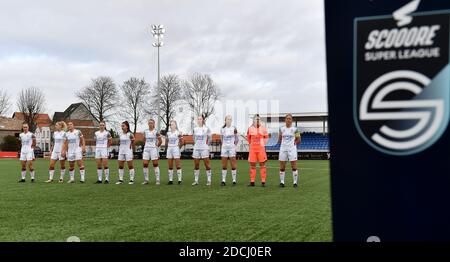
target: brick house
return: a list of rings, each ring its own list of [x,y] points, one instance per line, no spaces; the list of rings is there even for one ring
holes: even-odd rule
[[[21,132],[22,126],[23,121],[21,121],[17,119],[5,117],[0,116],[0,143],[2,143],[5,136],[13,136],[18,137]]]
[[[87,108],[83,103],[74,103],[69,106],[64,112],[54,112],[52,127],[57,121],[73,122],[75,128],[81,131],[85,139],[87,148],[87,153],[89,157],[95,151],[95,144],[94,133],[98,130],[99,120],[93,115],[90,112]]]

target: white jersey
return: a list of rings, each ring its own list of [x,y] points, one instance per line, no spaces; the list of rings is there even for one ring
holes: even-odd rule
[[[208,150],[209,148],[209,141],[211,138],[211,132],[209,128],[205,126],[201,127],[195,127],[194,130],[193,134],[194,140],[194,150]]]
[[[289,128],[282,126],[279,131],[282,137],[280,150],[289,150],[296,147],[295,141],[296,135],[299,132],[297,128],[292,126]]]
[[[172,131],[168,131],[167,134],[168,143],[168,147],[179,147],[180,136],[181,138],[182,136],[182,135],[180,131],[177,130],[173,132]]]
[[[107,148],[108,146],[108,141],[111,137],[111,135],[109,131],[106,130],[102,132],[100,131],[96,131],[94,136],[96,141],[96,148]]]
[[[223,127],[221,130],[221,134],[222,148],[227,149],[233,149],[236,147],[237,139],[237,130],[235,127],[231,126],[232,127]]]
[[[33,152],[32,143],[33,145],[33,139],[35,139],[35,135],[33,133],[29,132],[25,133],[21,133],[19,136],[19,138],[21,142],[21,153],[26,154]]]
[[[119,153],[124,153],[132,151],[131,146],[131,144],[134,139],[134,135],[130,132],[129,132],[125,134],[123,132],[120,136],[120,140]]]
[[[53,152],[56,153],[61,153],[63,145],[67,138],[66,133],[65,131],[55,131],[53,134],[53,142],[54,140],[53,148]]]
[[[68,131],[67,133],[66,131],[66,137],[68,141],[68,150],[69,154],[77,151],[81,150],[81,147],[80,142],[83,135],[80,130],[75,129],[73,132]]]
[[[145,147],[143,147],[147,149],[150,148],[157,148],[157,139],[159,135],[159,134],[155,129],[151,131],[148,129],[144,131],[145,141]]]

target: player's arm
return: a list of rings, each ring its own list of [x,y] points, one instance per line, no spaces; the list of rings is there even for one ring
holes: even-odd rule
[[[282,140],[282,132],[280,127],[278,137],[278,144],[281,144]]]
[[[300,130],[296,129],[295,134],[295,144],[298,145],[301,143],[301,135]]]
[[[113,140],[111,135],[108,131],[108,141],[107,146],[108,148],[112,146]]]
[[[237,145],[239,141],[239,137],[236,127],[234,130],[235,141],[235,145]]]
[[[31,146],[34,151],[35,148],[37,143],[36,142],[36,137],[33,133],[32,138],[32,145]]]
[[[130,148],[134,153],[135,149],[135,138],[133,134],[130,134],[130,138],[131,142],[130,144]]]
[[[62,146],[62,150],[61,154],[64,158],[66,155],[66,153],[68,149],[68,140],[69,139],[65,138]]]
[[[263,135],[262,133],[263,137],[264,145],[266,145],[270,137],[268,132],[267,129],[264,129],[263,131]]]
[[[80,139],[80,143],[82,148],[82,153],[86,153],[86,146],[85,139],[82,133],[81,134],[81,130],[79,134]]]
[[[162,143],[162,139],[160,133],[157,133],[157,147],[160,147]]]
[[[184,144],[184,139],[182,135],[179,135],[179,148],[181,149]]]
[[[212,141],[212,134],[210,129],[208,127],[207,136],[207,142],[208,146],[211,145]]]

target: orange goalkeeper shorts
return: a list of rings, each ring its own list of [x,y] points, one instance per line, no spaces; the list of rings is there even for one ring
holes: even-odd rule
[[[250,151],[249,153],[249,157],[248,161],[252,163],[258,163],[265,162],[267,160],[267,156],[265,151]]]

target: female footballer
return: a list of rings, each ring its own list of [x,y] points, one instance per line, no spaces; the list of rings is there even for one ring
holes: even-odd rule
[[[36,145],[36,138],[34,134],[29,131],[29,126],[26,122],[22,126],[22,132],[19,136],[19,140],[21,145],[20,159],[22,171],[21,169],[21,179],[18,181],[23,184],[25,181],[27,169],[27,164],[30,174],[32,184],[35,180],[35,172],[33,166],[33,162],[35,158],[34,155],[34,149]]]
[[[199,178],[200,172],[199,168],[201,159],[203,161],[205,166],[207,177],[207,186],[211,186],[211,177],[212,177],[210,164],[209,157],[209,147],[212,137],[210,129],[205,125],[205,119],[203,115],[197,118],[197,125],[194,129],[193,133],[194,141],[194,146],[193,155],[195,168],[194,169],[194,175],[195,181],[191,184],[196,187],[199,183]]]
[[[66,124],[68,124],[68,130],[66,133],[66,137],[64,149],[65,149],[62,154],[63,158],[67,156],[67,160],[69,161],[69,174],[70,178],[68,183],[74,183],[75,181],[74,174],[75,176],[75,163],[78,165],[80,174],[80,182],[83,183],[85,182],[85,169],[83,159],[83,155],[86,151],[85,140],[81,131],[76,129],[75,128],[74,123],[70,121]]]
[[[168,145],[167,150],[168,168],[168,172],[169,180],[168,184],[171,185],[173,184],[173,163],[175,159],[176,171],[177,169],[178,184],[182,184],[182,177],[181,162],[180,160],[181,154],[180,150],[183,144],[183,138],[182,133],[178,130],[177,123],[174,119],[170,123],[170,129],[167,134]]]
[[[250,169],[250,182],[249,186],[253,187],[255,186],[256,170],[256,163],[259,163],[262,186],[264,187],[266,182],[266,169],[265,162],[267,161],[267,157],[265,149],[265,146],[269,138],[267,130],[261,123],[259,114],[256,114],[253,121],[253,125],[249,127],[247,134],[248,141],[250,145],[249,155]]]
[[[109,184],[110,174],[108,164],[108,149],[112,144],[112,137],[110,133],[106,128],[106,124],[105,121],[100,121],[99,126],[99,130],[95,132],[94,136],[96,143],[95,156],[97,168],[97,172],[98,178],[95,184],[99,184],[103,183],[103,171],[105,174],[105,184]]]
[[[119,167],[119,181],[115,184],[123,184],[124,174],[124,165],[126,161],[128,165],[130,179],[128,184],[134,184],[135,172],[133,165],[133,152],[135,141],[134,135],[130,131],[130,126],[128,121],[124,121],[121,126],[122,131],[120,135],[120,141],[118,161]]]
[[[149,161],[152,160],[153,168],[155,173],[156,181],[156,185],[160,185],[160,169],[158,164],[159,158],[159,148],[162,143],[161,137],[159,132],[155,128],[155,120],[151,119],[148,122],[148,129],[144,131],[145,139],[145,144],[143,154],[143,166],[144,180],[143,184],[146,185],[149,183]]]
[[[63,121],[55,123],[55,130],[52,136],[52,145],[49,172],[49,180],[46,181],[46,183],[52,183],[54,177],[56,161],[60,161],[60,174],[59,183],[63,183],[65,172],[65,158],[61,153],[65,151],[64,146],[66,139],[67,124]]]
[[[290,161],[292,170],[293,178],[293,186],[296,187],[298,186],[298,181],[297,158],[297,145],[301,142],[301,138],[299,130],[295,127],[291,125],[293,120],[292,114],[287,114],[285,118],[285,126],[280,128],[279,133],[279,139],[278,143],[281,143],[279,155],[280,167],[280,187],[285,187],[285,175],[286,161]]]
[[[236,127],[232,126],[232,117],[229,115],[225,117],[225,123],[221,130],[221,147],[222,169],[222,180],[221,185],[225,187],[226,183],[227,169],[228,159],[230,160],[232,177],[232,181],[233,185],[236,185],[237,170],[236,169],[237,164],[236,159],[236,148],[238,141],[238,133]]]

